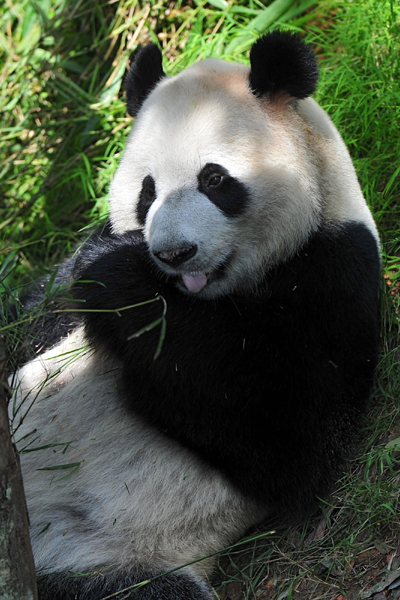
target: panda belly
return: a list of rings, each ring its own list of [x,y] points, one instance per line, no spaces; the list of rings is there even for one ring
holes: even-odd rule
[[[188,450],[149,427],[131,412],[127,413],[119,399],[118,382],[120,368],[88,349],[82,330],[78,330],[61,344],[21,369],[17,377],[15,402],[20,407],[14,419],[14,428],[18,427],[19,417],[26,416],[15,434],[22,452],[21,460],[31,525],[31,534],[36,566],[39,572],[54,574],[42,580],[51,582],[48,592],[43,592],[40,598],[50,598],[55,590],[68,588],[68,577],[57,572],[102,573],[98,586],[99,592],[109,591],[104,582],[108,578],[113,584],[112,591],[192,561],[221,549],[243,534],[248,527],[261,519],[263,514],[254,503],[244,499],[218,471],[209,467]],[[189,588],[198,577],[208,577],[213,565],[213,559],[197,562],[188,570]],[[96,598],[97,583],[92,583],[86,596],[82,585],[79,598]]]

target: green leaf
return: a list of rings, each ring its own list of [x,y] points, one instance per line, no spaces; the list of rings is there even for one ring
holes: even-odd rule
[[[388,442],[385,447],[387,449],[393,449],[400,450],[400,437],[398,437]]]
[[[52,522],[48,522],[39,533],[38,535],[41,535],[43,533],[50,527],[51,523]]]
[[[28,447],[21,450],[20,449],[20,453],[26,453],[33,452],[41,450],[55,447],[60,446],[66,446],[70,444],[72,442],[68,442],[64,443],[50,443],[45,445],[33,447]]]
[[[225,1],[227,0],[208,0],[208,3],[218,9],[223,10],[227,10],[228,6],[229,6],[228,2]]]
[[[43,470],[47,471],[58,470],[62,470],[74,468],[79,467],[82,463],[84,461],[79,461],[81,462],[70,463],[58,465],[56,465],[48,467],[39,468],[36,470]]]

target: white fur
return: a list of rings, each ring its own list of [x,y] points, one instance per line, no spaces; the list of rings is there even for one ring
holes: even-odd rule
[[[321,163],[319,175],[323,191],[324,203],[323,216],[325,221],[338,222],[360,222],[365,224],[372,233],[379,246],[379,237],[374,220],[363,196],[350,155],[338,131],[325,111],[311,98],[306,98],[299,103],[299,113],[310,128],[315,141],[314,155],[319,156]]]
[[[119,396],[117,380],[119,368],[86,348],[83,333],[79,330],[58,346],[19,370],[14,403],[15,416],[13,423],[20,449],[32,450],[20,455],[31,523],[31,535],[37,569],[48,572],[62,570],[87,571],[111,567],[132,570],[141,567],[158,571],[183,564],[229,545],[264,516],[260,509],[239,494],[224,477],[174,441],[162,436],[124,408]],[[213,559],[195,564],[191,570],[202,577],[210,573]],[[37,470],[78,462],[82,463],[77,471],[66,477],[73,469]],[[62,444],[45,449],[33,449],[49,444]]]

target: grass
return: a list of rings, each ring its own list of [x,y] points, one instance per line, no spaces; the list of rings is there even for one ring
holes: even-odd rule
[[[157,41],[163,48],[166,72],[174,74],[198,59],[212,55],[247,62],[247,51],[259,34],[277,25],[303,32],[315,49],[322,69],[317,98],[333,119],[349,147],[365,195],[374,214],[382,240],[383,272],[382,354],[371,408],[359,454],[320,513],[298,527],[285,528],[282,523],[271,525],[277,532],[237,546],[220,560],[219,588],[220,598],[330,600],[355,599],[399,566],[400,520],[399,516],[400,452],[400,349],[399,328],[400,306],[400,138],[398,134],[400,111],[400,8],[391,0],[274,1],[266,6],[257,0],[229,2],[223,0],[140,3],[136,0],[102,1],[89,4],[79,0],[23,0],[16,2],[9,0],[0,7],[0,122],[3,143],[0,148],[0,176],[2,195],[0,206],[0,277],[2,292],[0,307],[4,319],[18,288],[49,269],[75,246],[90,225],[105,218],[107,211],[107,191],[131,125],[119,89],[128,58],[139,42]],[[3,332],[10,360],[27,331],[10,329]],[[395,589],[386,590],[388,599],[397,598]]]

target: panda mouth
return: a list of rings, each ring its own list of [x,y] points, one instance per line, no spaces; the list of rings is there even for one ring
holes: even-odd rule
[[[232,259],[234,253],[232,252],[219,266],[210,272],[204,271],[195,271],[185,272],[180,274],[180,281],[188,292],[196,294],[202,291],[206,286],[215,281],[222,279],[226,274],[227,269]]]
[[[188,291],[192,293],[198,293],[208,284],[208,280],[209,274],[201,272],[190,272],[188,273],[183,273],[181,275],[183,283]]]

